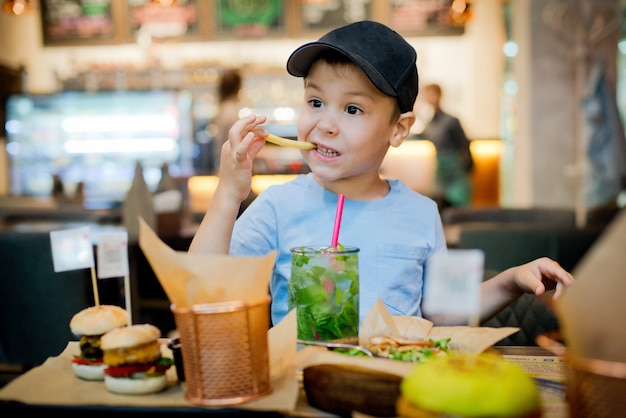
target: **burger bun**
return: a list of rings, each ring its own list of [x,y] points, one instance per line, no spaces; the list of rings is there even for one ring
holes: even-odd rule
[[[104,381],[104,370],[107,366],[104,364],[92,365],[84,364],[72,363],[73,373],[78,377],[84,380],[95,381]]]
[[[165,374],[151,377],[135,379],[131,378],[106,376],[104,378],[105,387],[110,391],[115,393],[127,395],[141,395],[160,392],[167,387],[167,378]]]
[[[70,330],[76,335],[101,335],[110,330],[127,325],[127,311],[120,307],[113,305],[98,305],[84,309],[73,316],[70,322]]]
[[[401,394],[397,401],[396,408],[396,413],[398,417],[405,418],[438,418],[439,414],[432,412],[428,411],[417,406],[403,396]]]
[[[101,339],[101,350],[109,350],[135,347],[152,342],[158,339],[161,334],[159,328],[150,324],[140,324],[132,326],[117,328],[106,333]]]
[[[432,412],[419,407],[413,403],[404,396],[400,395],[396,405],[396,413],[399,418],[441,418],[450,417],[451,415],[443,413]],[[541,418],[543,414],[541,408],[537,408],[532,411],[516,415],[512,415],[505,418]],[[456,417],[463,418],[462,416],[454,415]]]
[[[484,352],[479,354],[460,353],[442,357],[435,357],[422,363],[403,378],[400,387],[400,395],[396,408],[397,416],[407,418],[452,416],[457,417],[525,418],[542,416],[540,391],[531,376],[518,366],[508,361],[498,354]]]

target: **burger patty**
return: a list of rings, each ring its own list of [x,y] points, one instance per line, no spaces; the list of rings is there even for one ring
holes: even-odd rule
[[[100,335],[82,335],[79,341],[79,345],[81,352],[85,358],[94,359],[102,358],[103,352],[100,347]]]
[[[161,358],[160,342],[155,341],[142,345],[134,347],[122,348],[109,350],[105,350],[103,359],[106,364],[110,366],[117,366],[125,364],[145,363],[156,362]]]

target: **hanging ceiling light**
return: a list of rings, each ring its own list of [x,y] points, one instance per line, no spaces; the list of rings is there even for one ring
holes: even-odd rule
[[[20,15],[26,14],[31,12],[32,8],[29,0],[5,0],[3,8],[4,12],[9,14]]]

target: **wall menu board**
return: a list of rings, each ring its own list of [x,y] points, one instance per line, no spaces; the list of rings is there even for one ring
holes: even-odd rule
[[[460,35],[469,16],[469,1],[454,0],[177,0],[169,2],[156,2],[152,0],[40,0],[43,38],[45,46],[62,45],[78,45],[140,43],[144,40],[155,41],[195,41],[225,39],[250,39],[309,36],[314,32],[320,34],[338,26],[361,20],[373,20],[385,23],[405,36]]]
[[[464,27],[469,11],[469,3],[462,8],[457,9],[453,4],[453,0],[391,0],[389,5],[390,9],[389,25],[399,32],[408,35],[458,35],[464,33]]]
[[[134,42],[142,37],[148,36],[151,40],[182,39],[191,39],[200,37],[200,15],[199,6],[200,0],[178,0],[168,7],[164,7],[150,0],[128,0],[127,13],[128,25],[130,32],[130,36]]]
[[[280,34],[284,32],[285,20],[285,6],[283,0],[216,0],[216,29],[219,35],[230,35],[240,38],[254,38],[263,37],[273,34]]]
[[[65,44],[105,44],[116,43],[121,40],[119,23],[115,20],[115,13],[114,0],[40,0],[44,42],[45,45]]]
[[[340,0],[338,1],[302,1],[300,5],[300,19],[303,31],[321,31],[325,32],[333,28],[341,26],[350,23],[363,20],[372,20],[372,0]]]

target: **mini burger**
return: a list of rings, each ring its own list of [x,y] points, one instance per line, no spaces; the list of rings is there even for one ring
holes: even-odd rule
[[[80,355],[73,356],[72,367],[74,372],[77,377],[87,380],[104,380],[104,372],[103,353],[100,346],[101,335],[113,329],[127,325],[127,314],[125,310],[118,306],[110,305],[99,305],[84,309],[73,316],[70,322],[70,328],[72,333],[80,337],[79,343],[80,351]]]
[[[160,330],[151,324],[139,324],[116,329],[105,334],[101,340],[101,347],[104,353],[103,361],[107,365],[104,382],[107,389],[112,392],[121,394],[138,395],[158,392],[167,387],[166,371],[173,365],[173,360],[162,356],[160,342],[159,344]]]
[[[518,366],[508,361],[498,354],[490,353],[483,353],[479,355],[459,354],[432,358],[415,367],[402,381],[396,407],[397,416],[404,418],[436,418],[443,417],[474,418],[479,417],[502,418],[540,418],[542,413],[539,389],[531,376]]]

